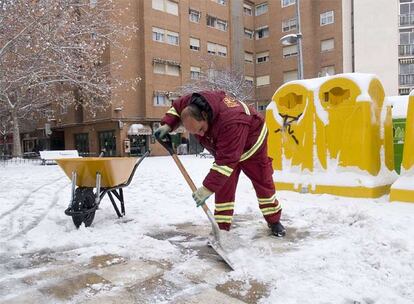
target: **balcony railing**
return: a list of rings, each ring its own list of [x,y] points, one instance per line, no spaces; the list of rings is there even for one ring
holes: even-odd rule
[[[404,75],[399,75],[399,85],[408,85],[413,86],[414,84],[414,74],[406,74]]]
[[[399,45],[399,56],[414,56],[414,44],[405,44],[403,45]]]
[[[403,15],[399,15],[399,26],[414,26],[414,14],[405,14]]]

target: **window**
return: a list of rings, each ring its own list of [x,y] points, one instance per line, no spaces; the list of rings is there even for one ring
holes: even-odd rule
[[[227,55],[227,47],[222,45],[217,44],[208,42],[207,45],[207,51],[209,54],[221,56],[226,57]]]
[[[213,69],[208,69],[208,74],[207,72],[208,78],[211,82],[212,81],[216,80],[219,76],[219,72],[217,70]]]
[[[75,148],[80,153],[89,153],[89,138],[88,133],[76,133],[78,134],[74,134]]]
[[[263,2],[265,3],[262,3],[258,5],[256,5],[255,10],[255,16],[258,16],[263,14],[267,12],[268,10],[268,6],[267,2]]]
[[[334,39],[332,38],[333,39],[322,40],[321,43],[321,52],[325,52],[330,51],[334,49]]]
[[[219,19],[215,17],[208,15],[207,16],[207,26],[215,28],[220,30],[225,31],[227,30],[227,21]]]
[[[164,34],[165,30],[159,28],[153,27],[152,29],[152,33],[153,41],[163,42],[164,40]]]
[[[115,132],[113,131],[105,131],[101,132],[98,132],[99,144],[99,151],[103,152],[105,154],[102,156],[115,156],[116,154],[116,141]]]
[[[190,78],[193,79],[199,79],[201,71],[201,68],[199,67],[195,67],[191,66],[190,69]]]
[[[253,63],[253,54],[249,52],[245,52],[244,55],[245,53],[244,59],[245,57],[245,62],[252,63]]]
[[[219,56],[226,57],[227,55],[227,48],[228,47],[217,44],[216,49],[217,47],[217,53]]]
[[[171,14],[179,16],[178,15],[178,3],[174,2],[170,0],[152,0],[152,8],[156,10],[158,10]]]
[[[60,114],[67,114],[68,112],[68,104],[64,103],[60,105]]]
[[[243,5],[243,10],[244,14],[248,16],[252,16],[253,10],[252,6],[245,3]]]
[[[284,7],[292,5],[296,3],[296,0],[281,0],[281,6]]]
[[[177,65],[176,65],[165,63],[154,62],[153,68],[153,72],[156,74],[161,74],[173,76],[179,76],[180,72],[180,67]]]
[[[403,75],[410,74],[414,74],[414,63],[404,64],[401,63],[399,64],[400,68],[399,74]]]
[[[256,85],[257,87],[262,86],[269,85],[270,83],[270,76],[268,75],[264,75],[266,76],[260,76],[256,78]]]
[[[269,52],[267,51],[265,52],[257,53],[256,56],[256,62],[259,63],[268,62],[269,60]]]
[[[228,0],[211,0],[221,5],[226,5],[227,1]]]
[[[283,57],[285,58],[297,55],[298,53],[298,45],[296,44],[294,45],[283,47]]]
[[[329,12],[321,13],[320,16],[320,25],[322,26],[334,23],[334,12],[332,11],[327,11]]]
[[[153,68],[153,72],[157,74],[165,74],[165,64],[159,63],[154,63]]]
[[[217,27],[219,30],[226,31],[227,27],[227,22],[219,19],[217,19]]]
[[[297,28],[296,18],[293,18],[288,20],[282,21],[282,32],[285,32],[293,30]]]
[[[335,67],[333,66],[325,66],[327,67],[323,67],[322,66],[321,71],[319,75],[320,77],[329,76],[335,75]]]
[[[202,14],[198,11],[191,9],[189,9],[189,20],[192,22],[199,23],[201,15]]]
[[[245,76],[245,79],[246,83],[252,86],[254,85],[254,78],[250,76]]]
[[[411,1],[399,1],[402,2],[409,2],[407,3],[400,3],[400,15],[410,15],[414,14],[414,3]]]
[[[179,34],[175,32],[168,31],[160,28],[153,27],[152,29],[153,37],[153,41],[162,42],[174,45],[178,45],[179,43]]]
[[[288,71],[283,73],[283,82],[285,83],[293,80],[297,80],[298,78],[298,74],[297,70],[292,70],[294,71]]]
[[[268,104],[262,104],[258,105],[258,111],[265,111],[267,107]]]
[[[207,46],[207,52],[210,54],[215,55],[216,53],[216,44],[212,43],[209,43],[208,41]]]
[[[170,106],[171,104],[170,100],[169,100],[167,95],[159,93],[155,93],[153,101],[154,101],[154,106]]]
[[[249,29],[245,28],[244,29],[244,34],[245,38],[249,39],[253,39],[253,31]]]
[[[179,44],[179,34],[174,32],[166,31],[167,35],[167,41],[166,41],[168,44],[177,45]]]
[[[411,29],[408,31],[400,32],[400,44],[403,45],[414,44],[414,31],[413,33]]]
[[[195,51],[199,51],[200,49],[200,41],[199,39],[190,37],[190,49]]]
[[[267,26],[263,27],[256,29],[255,34],[255,36],[256,40],[264,38],[269,37],[269,28],[270,27]]]
[[[166,74],[168,75],[175,76],[179,76],[180,72],[180,70],[179,66],[175,65],[171,65],[167,64],[165,65],[166,67]]]

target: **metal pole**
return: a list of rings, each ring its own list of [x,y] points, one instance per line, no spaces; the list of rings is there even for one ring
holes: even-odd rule
[[[300,0],[296,0],[296,13],[297,33],[298,53],[297,61],[298,69],[298,79],[303,79],[304,77],[303,65],[302,46],[302,35],[301,31],[300,12]]]

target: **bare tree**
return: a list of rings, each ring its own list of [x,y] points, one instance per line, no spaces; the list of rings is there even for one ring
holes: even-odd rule
[[[127,25],[120,23],[127,8],[117,9],[115,0],[92,1],[88,0],[39,0],[35,1],[19,0],[0,0],[0,108],[10,115],[13,128],[13,156],[21,156],[20,135],[20,121],[40,112],[49,106],[53,107],[60,103],[75,104],[91,111],[103,109],[110,104],[111,94],[114,90],[138,80],[124,79],[112,76],[123,66],[109,57],[109,48],[116,48],[121,54],[126,55],[125,41],[132,38],[136,29],[136,25]]]
[[[184,95],[203,90],[223,90],[237,99],[241,101],[246,101],[253,98],[254,88],[252,84],[245,80],[244,71],[236,68],[231,68],[220,65],[211,55],[206,57],[201,57],[200,60],[202,67],[201,71],[197,78],[191,80],[178,88],[177,93]]]
[[[5,110],[0,108],[0,140],[3,144],[3,146],[1,150],[0,149],[0,154],[7,155],[10,153],[7,149],[7,144],[8,134],[10,133],[11,129],[11,118]]]

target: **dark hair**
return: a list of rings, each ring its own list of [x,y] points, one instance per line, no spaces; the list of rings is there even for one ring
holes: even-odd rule
[[[201,94],[197,93],[193,93],[191,97],[191,99],[189,105],[187,106],[189,110],[189,114],[196,120],[199,121],[205,120],[205,118],[203,115],[203,111],[207,116],[207,122],[211,123],[212,117],[212,110],[210,106],[206,100]]]

